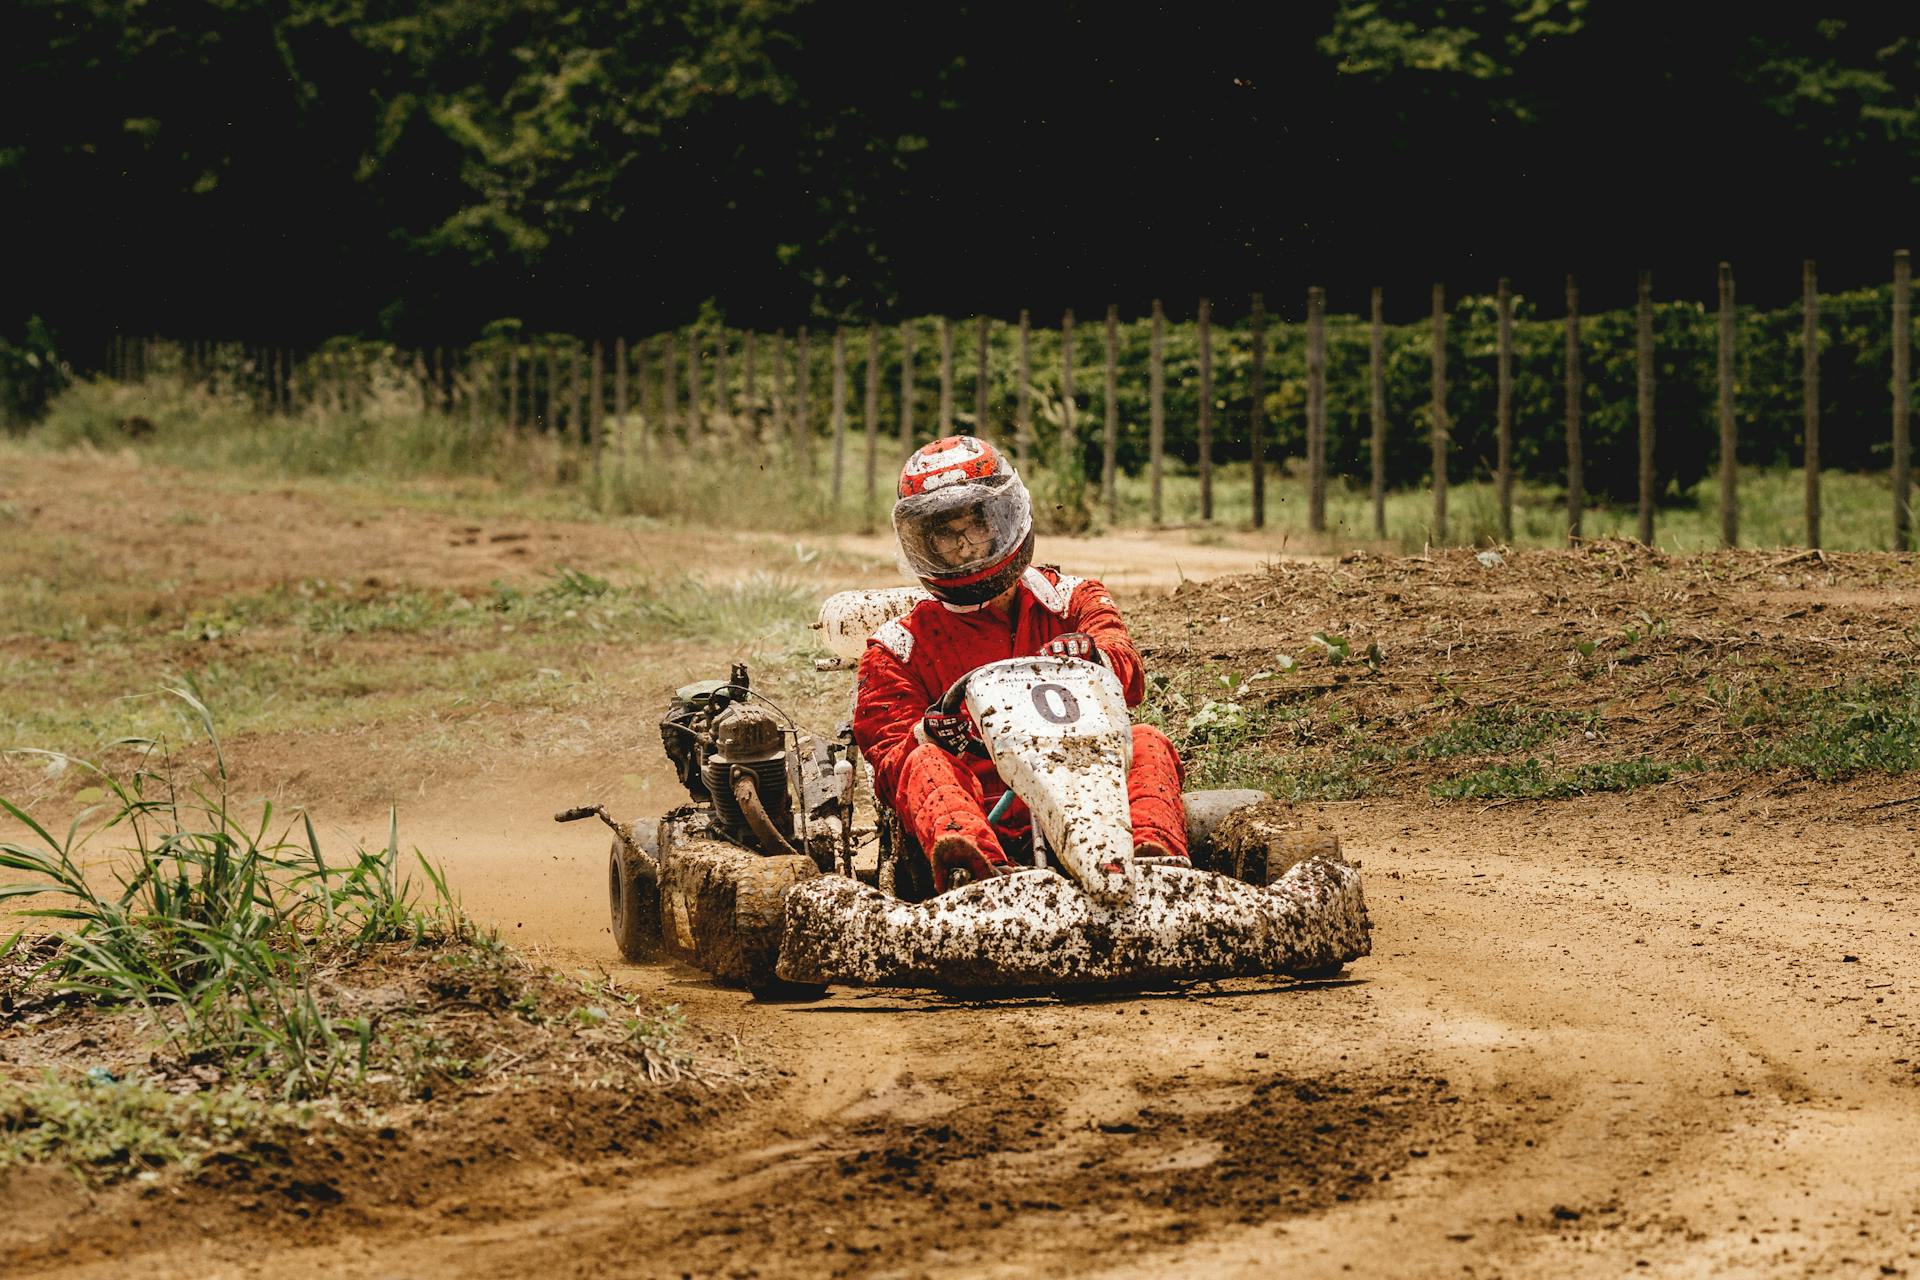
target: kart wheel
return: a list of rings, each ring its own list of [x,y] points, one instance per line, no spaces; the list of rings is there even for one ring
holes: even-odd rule
[[[1326,830],[1280,831],[1269,836],[1264,845],[1253,845],[1241,850],[1234,872],[1236,878],[1252,884],[1263,885],[1275,883],[1296,864],[1309,858],[1318,857],[1337,862],[1344,862],[1338,835]]]
[[[658,886],[650,870],[635,863],[627,856],[624,845],[617,838],[612,845],[609,857],[609,887],[612,936],[622,957],[629,962],[643,962],[659,958],[661,951],[660,919]]]

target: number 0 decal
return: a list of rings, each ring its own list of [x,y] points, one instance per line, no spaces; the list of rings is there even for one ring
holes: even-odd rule
[[[1057,683],[1042,683],[1033,687],[1031,695],[1034,706],[1041,716],[1052,723],[1063,725],[1072,724],[1079,720],[1081,713],[1080,704],[1072,691]]]

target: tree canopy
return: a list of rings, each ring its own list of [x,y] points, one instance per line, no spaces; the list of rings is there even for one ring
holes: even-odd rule
[[[1254,10],[1122,10],[1097,4],[852,7],[813,0],[16,0],[0,64],[0,182],[11,256],[6,327],[35,312],[86,341],[111,329],[307,338],[340,331],[454,342],[507,315],[539,328],[642,332],[716,308],[737,321],[773,325],[837,317],[1037,309],[1264,290],[1283,298],[1312,282],[1353,290],[1381,281],[1410,306],[1433,278],[1483,290],[1501,273],[1540,287],[1573,269],[1625,294],[1635,266],[1651,264],[1672,289],[1705,294],[1715,259],[1741,259],[1791,289],[1799,256],[1819,256],[1853,281],[1878,278],[1920,204],[1920,43],[1898,6],[1744,8],[1706,22],[1642,0],[1326,0]]]

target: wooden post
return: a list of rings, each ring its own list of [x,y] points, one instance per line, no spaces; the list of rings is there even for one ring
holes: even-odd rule
[[[1161,298],[1152,301],[1152,318],[1150,360],[1150,414],[1149,433],[1150,497],[1150,521],[1156,528],[1164,522],[1163,495],[1163,460],[1165,436],[1164,310]]]
[[[589,443],[586,418],[584,410],[585,392],[583,366],[585,358],[580,348],[574,347],[569,360],[569,426],[577,433],[583,446]]]
[[[1117,523],[1118,510],[1117,483],[1118,413],[1117,394],[1117,305],[1110,304],[1106,311],[1104,339],[1104,428],[1102,470],[1102,488],[1108,524]]]
[[[546,377],[542,431],[558,431],[560,426],[560,415],[562,402],[560,393],[559,354],[557,347],[549,345],[546,355]]]
[[[1585,500],[1581,432],[1581,402],[1583,391],[1583,373],[1579,341],[1578,288],[1574,277],[1570,273],[1566,280],[1565,375],[1567,478],[1567,518],[1570,543],[1580,538]]]
[[[1893,391],[1892,420],[1892,479],[1894,514],[1894,550],[1905,551],[1911,547],[1910,466],[1909,418],[1910,406],[1910,384],[1909,363],[1911,340],[1910,300],[1911,282],[1910,251],[1903,249],[1895,252],[1892,303],[1892,369]]]
[[[750,329],[744,334],[742,358],[742,410],[746,420],[743,433],[745,439],[756,445],[760,439],[760,417],[757,384],[757,334]]]
[[[844,328],[836,327],[832,347],[831,428],[833,442],[831,488],[832,500],[837,507],[841,499],[843,486],[846,421],[847,372]]]
[[[714,341],[712,386],[713,396],[712,420],[716,430],[726,429],[729,435],[738,438],[738,432],[733,430],[737,422],[736,409],[730,386],[727,333],[723,326],[715,330]]]
[[[1201,515],[1203,520],[1211,521],[1213,517],[1212,434],[1212,411],[1213,389],[1209,299],[1202,297],[1198,302],[1196,326],[1199,347],[1198,462],[1201,497]]]
[[[1369,402],[1370,408],[1370,492],[1375,537],[1386,537],[1385,502],[1385,399],[1383,299],[1381,286],[1373,286],[1370,292]]]
[[[1716,365],[1720,459],[1720,499],[1723,544],[1730,548],[1738,545],[1737,477],[1737,444],[1734,407],[1735,283],[1731,264],[1723,261],[1718,266],[1718,345]]]
[[[677,372],[678,356],[674,335],[662,334],[659,342],[660,424],[660,437],[663,450],[669,448],[678,428],[679,413],[677,404],[678,384]]]
[[[1250,300],[1251,341],[1250,352],[1249,452],[1251,468],[1251,521],[1254,528],[1265,527],[1264,415],[1265,315],[1263,294],[1253,293]]]
[[[781,328],[773,336],[769,375],[770,435],[783,451],[791,453],[792,445],[788,415],[788,383],[789,373],[786,335]]]
[[[879,421],[880,361],[880,342],[878,326],[870,322],[867,329],[864,401],[864,425],[866,440],[865,475],[865,491],[863,511],[863,527],[871,533],[877,498],[877,442]]]
[[[1074,377],[1074,313],[1070,308],[1063,312],[1061,335],[1061,369],[1062,417],[1059,436],[1059,453],[1056,465],[1068,476],[1078,476],[1081,470],[1076,430],[1076,397]]]
[[[1440,543],[1447,542],[1447,474],[1450,428],[1446,405],[1446,318],[1444,284],[1435,283],[1432,290],[1432,315],[1431,392],[1432,408],[1431,441],[1433,480],[1433,539]]]
[[[1655,384],[1653,340],[1653,308],[1650,270],[1641,270],[1638,279],[1637,329],[1636,334],[1637,407],[1639,434],[1639,540],[1646,546],[1652,546],[1654,533],[1655,475]]]
[[[639,422],[639,435],[640,451],[643,459],[650,456],[655,425],[655,416],[648,406],[650,395],[650,371],[648,363],[652,344],[644,339],[635,343],[632,349],[633,364],[634,406]]]
[[[988,316],[980,315],[977,324],[975,384],[975,414],[974,435],[985,440],[990,434],[988,421],[989,401],[989,350],[990,332]]]
[[[913,337],[911,322],[903,320],[900,326],[901,366],[899,403],[898,442],[899,450],[903,457],[911,453],[915,447],[914,440],[913,413],[914,406]]]
[[[628,411],[629,367],[626,338],[616,337],[614,352],[614,417],[617,446],[616,474],[618,486],[624,491],[629,443]]]
[[[591,447],[596,473],[599,466],[602,440],[604,435],[601,412],[604,401],[604,350],[602,341],[596,338],[591,345],[589,360],[589,377],[586,412],[581,421],[583,443]]]
[[[1307,345],[1306,362],[1307,384],[1306,412],[1307,418],[1307,460],[1309,511],[1309,528],[1315,532],[1324,532],[1326,528],[1326,360],[1324,315],[1325,301],[1324,288],[1309,287],[1307,299]]]
[[[810,474],[814,469],[815,463],[811,425],[811,368],[808,327],[803,325],[796,329],[794,372],[794,424],[800,455],[804,465]]]
[[[1815,261],[1808,259],[1803,261],[1803,383],[1805,514],[1807,546],[1813,548],[1821,547],[1821,532],[1819,412],[1818,317],[1819,302]]]
[[[688,328],[686,339],[687,409],[686,433],[689,445],[706,434],[706,413],[701,366],[701,336],[698,326]]]
[[[1021,470],[1029,470],[1032,457],[1031,426],[1031,363],[1030,316],[1027,309],[1021,309],[1019,316],[1018,361],[1015,424],[1015,445],[1016,467]]]
[[[519,355],[517,343],[509,347],[506,368],[506,414],[508,428],[517,430],[521,426],[519,412],[520,403],[519,388]]]
[[[1510,279],[1502,277],[1498,280],[1496,295],[1497,319],[1496,427],[1497,436],[1496,485],[1499,528],[1502,541],[1509,543],[1513,540],[1512,507],[1512,295]]]
[[[954,401],[954,327],[950,318],[942,317],[939,329],[940,352],[939,436],[944,437],[953,435]]]

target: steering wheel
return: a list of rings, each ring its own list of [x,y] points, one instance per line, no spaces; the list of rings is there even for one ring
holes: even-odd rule
[[[957,678],[934,705],[940,712],[947,715],[956,715],[963,711],[968,682],[981,667],[976,667]],[[965,750],[969,754],[982,759],[990,759],[990,754],[983,740],[978,736],[977,727],[970,724]]]

